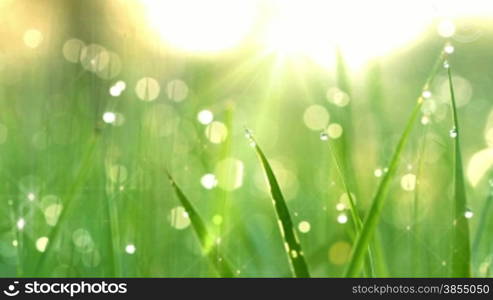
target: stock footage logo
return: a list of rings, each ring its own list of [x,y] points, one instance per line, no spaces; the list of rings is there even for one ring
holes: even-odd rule
[[[14,283],[9,285],[8,285],[7,289],[3,291],[4,294],[10,297],[17,296],[20,292],[20,291],[16,289],[17,284],[19,284],[19,281],[14,281]]]
[[[7,287],[3,291],[4,295],[10,297],[14,297],[21,294],[22,298],[31,295],[38,295],[40,294],[56,296],[55,295],[74,297],[79,295],[92,294],[93,296],[97,294],[127,294],[127,283],[123,282],[108,282],[104,280],[91,280],[87,281],[81,280],[62,280],[58,279],[24,280],[15,281],[8,283]]]

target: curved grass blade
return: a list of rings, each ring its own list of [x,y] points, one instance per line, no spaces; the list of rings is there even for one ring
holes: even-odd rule
[[[337,171],[341,179],[342,184],[345,191],[348,196],[349,202],[349,207],[351,215],[354,221],[354,226],[357,235],[361,231],[363,226],[363,222],[361,216],[358,211],[347,181],[346,176],[344,176],[343,170],[341,165],[340,160],[337,154],[331,146],[329,140],[329,151],[332,158],[336,166]],[[368,251],[366,269],[367,274],[371,277],[374,277],[374,265],[371,250],[369,246]]]
[[[464,176],[461,153],[459,134],[459,128],[455,96],[450,67],[447,67],[450,92],[454,127],[450,135],[454,138],[455,159],[454,174],[455,203],[454,206],[454,222],[453,237],[452,265],[451,272],[453,277],[470,277],[470,247],[469,228],[468,221],[465,215],[467,208],[467,200],[466,196]]]
[[[182,206],[183,206],[189,217],[193,228],[197,235],[203,250],[208,256],[211,262],[220,276],[223,277],[235,277],[226,259],[221,254],[217,246],[214,242],[213,236],[209,234],[206,226],[194,207],[178,186],[168,171],[166,172],[172,187],[176,195]]]
[[[71,204],[82,186],[86,181],[94,164],[94,156],[97,145],[100,139],[100,132],[95,131],[92,136],[87,150],[82,160],[78,174],[66,195],[66,200],[64,204],[64,207],[61,212],[56,225],[51,231],[48,238],[49,241],[43,254],[40,258],[34,270],[34,274],[39,274],[45,265],[48,258],[52,255],[53,249],[63,224],[67,218],[69,209]]]
[[[482,243],[483,236],[487,232],[486,227],[487,229],[487,223],[490,217],[491,213],[490,212],[493,200],[493,184],[489,183],[488,195],[487,196],[484,204],[481,210],[481,215],[477,227],[478,228],[472,243],[472,253],[478,253],[479,248]],[[491,173],[488,182],[492,182],[493,178],[492,177],[493,173]]]
[[[346,273],[346,277],[355,277],[359,276],[363,263],[366,251],[378,224],[385,201],[393,178],[397,170],[402,152],[410,136],[416,120],[420,113],[421,107],[424,101],[423,97],[420,96],[414,108],[396,147],[392,156],[388,169],[379,185],[375,195],[369,212],[366,218],[361,231],[358,235],[356,241]],[[444,52],[442,51],[433,68],[424,86],[423,90],[427,90],[442,64],[444,56]]]
[[[279,223],[282,237],[285,243],[285,247],[294,276],[298,278],[306,278],[310,277],[308,267],[304,258],[304,255],[298,238],[285,200],[282,194],[280,187],[273,171],[269,163],[264,154],[249,132],[247,130],[247,137],[251,139],[267,178],[269,185],[272,199]]]

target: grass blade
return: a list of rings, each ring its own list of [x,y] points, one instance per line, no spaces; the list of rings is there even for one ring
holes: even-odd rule
[[[170,174],[167,171],[167,175],[170,181],[172,187],[176,195],[182,206],[183,206],[189,217],[193,228],[199,240],[203,250],[208,256],[211,262],[220,276],[223,277],[234,277],[233,273],[226,259],[221,254],[214,240],[212,235],[209,234],[205,224],[192,204],[184,194]]]
[[[34,269],[34,274],[40,274],[48,258],[51,256],[62,226],[67,218],[69,209],[74,199],[88,178],[91,170],[94,164],[94,157],[98,143],[100,139],[100,132],[95,131],[91,137],[87,151],[85,153],[81,163],[80,168],[74,182],[71,186],[66,195],[66,201],[55,226],[51,231],[48,238],[48,243],[44,252]]]
[[[451,104],[453,115],[454,128],[452,129],[451,136],[454,137],[454,147],[455,153],[454,158],[455,162],[454,171],[454,186],[455,192],[454,215],[454,232],[452,258],[452,267],[451,269],[453,277],[470,277],[470,251],[469,228],[468,220],[465,215],[467,208],[467,201],[465,188],[464,175],[462,163],[459,134],[459,128],[455,96],[451,72],[451,67],[447,68],[451,100]]]
[[[366,218],[361,231],[358,235],[352,252],[351,259],[346,271],[346,277],[355,277],[359,276],[360,272],[368,246],[372,238],[378,224],[381,214],[390,186],[390,184],[397,170],[402,152],[409,138],[415,122],[420,113],[421,107],[424,101],[421,95],[414,108],[396,147],[392,156],[388,169],[379,185],[375,195],[369,212]],[[442,51],[433,68],[424,86],[423,90],[427,90],[443,62],[444,52]]]
[[[306,278],[310,277],[308,267],[304,258],[304,255],[298,238],[285,200],[282,194],[280,187],[273,171],[269,163],[264,154],[249,132],[247,132],[248,139],[251,139],[265,173],[269,184],[271,195],[280,226],[281,235],[285,243],[285,249],[287,253],[294,276],[298,278]]]
[[[493,187],[490,183],[493,179],[491,174],[489,180],[489,185],[487,198],[485,200],[484,204],[481,209],[481,215],[478,222],[477,229],[475,236],[472,243],[472,253],[478,253],[479,247],[482,243],[482,239],[486,231],[487,225],[491,214],[490,209],[491,211],[491,205],[493,201]]]
[[[341,179],[342,184],[345,191],[348,196],[349,202],[349,207],[351,215],[354,221],[354,225],[356,234],[357,234],[362,230],[363,222],[358,210],[357,211],[356,205],[349,187],[349,185],[345,176],[338,156],[329,143],[329,151]],[[366,267],[366,272],[370,277],[374,277],[374,267],[371,250],[369,246]]]

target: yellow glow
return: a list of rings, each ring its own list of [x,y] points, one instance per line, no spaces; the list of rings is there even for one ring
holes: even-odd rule
[[[330,247],[328,255],[330,263],[331,263],[335,265],[342,265],[348,261],[351,251],[351,245],[348,243],[344,241],[339,241],[335,243]]]
[[[151,24],[154,28],[168,44],[181,50],[197,52],[212,52],[224,50],[234,47],[242,41],[249,32],[254,22],[257,5],[255,0],[164,0],[160,1],[152,0],[142,0],[145,6],[147,16]]]
[[[297,54],[307,56],[319,63],[326,66],[331,66],[334,61],[336,47],[340,47],[345,57],[350,65],[358,65],[365,62],[370,58],[386,54],[391,50],[415,38],[429,25],[431,20],[429,12],[425,11],[427,7],[431,9],[431,5],[423,5],[422,1],[403,1],[385,0],[365,1],[357,0],[335,1],[307,0],[293,0],[289,1],[275,0],[276,11],[266,36],[266,44],[271,50],[291,54]]]
[[[467,168],[467,177],[472,186],[475,187],[486,174],[493,165],[493,148],[486,148],[474,154],[470,159]]]
[[[420,0],[406,1],[384,0],[347,0],[343,1],[325,0],[161,0],[142,0],[150,24],[169,46],[182,50],[196,52],[214,52],[229,49],[239,45],[249,33],[255,33],[252,37],[268,52],[274,52],[287,56],[302,56],[307,57],[324,66],[333,67],[336,48],[341,48],[344,57],[350,66],[357,67],[373,58],[385,55],[397,48],[405,46],[417,38],[427,29],[433,29],[435,25],[437,35],[446,29],[445,36],[452,36],[455,30],[454,20],[459,17],[486,16],[493,14],[493,1],[485,0]]]

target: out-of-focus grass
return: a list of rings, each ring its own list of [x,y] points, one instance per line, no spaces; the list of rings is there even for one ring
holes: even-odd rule
[[[453,127],[450,132],[451,137],[454,138],[454,198],[455,198],[454,205],[455,206],[454,213],[454,232],[452,260],[452,271],[451,275],[454,277],[470,277],[470,249],[469,228],[467,212],[467,202],[463,167],[460,140],[460,134],[455,93],[453,84],[451,68],[448,65],[447,70],[448,80],[450,91],[451,102],[453,121]]]
[[[285,199],[279,186],[278,182],[270,164],[259,146],[251,135],[251,132],[247,132],[248,137],[253,144],[258,155],[268,181],[270,191],[276,213],[278,219],[280,232],[285,244],[286,255],[288,256],[294,275],[299,278],[309,278],[310,274],[305,259],[296,231],[295,225],[294,225]]]
[[[449,137],[451,115],[448,79],[443,68],[428,88],[433,95],[415,110],[416,123],[400,153],[400,164],[391,170],[389,161],[414,103],[442,42],[433,28],[417,41],[378,59],[372,67],[327,69],[299,57],[282,60],[276,54],[260,55],[258,50],[245,47],[241,51],[210,57],[186,55],[164,47],[158,40],[145,38],[139,31],[143,24],[128,25],[128,19],[100,8],[102,1],[54,2],[33,12],[65,26],[45,27],[34,18],[3,18],[5,37],[0,48],[0,202],[0,276],[217,276],[217,272],[194,235],[193,221],[180,214],[184,208],[162,170],[168,166],[180,188],[193,203],[210,233],[217,237],[217,251],[225,256],[236,276],[291,276],[277,222],[264,172],[244,140],[243,125],[251,126],[269,159],[269,163],[292,219],[290,229],[296,231],[311,277],[340,276],[349,265],[351,251],[358,251],[359,263],[353,263],[354,276],[369,275],[360,271],[371,241],[376,276],[449,276],[460,273],[456,265],[466,266],[467,258],[452,258],[456,215],[454,175],[457,140]],[[490,276],[492,224],[485,213],[491,210],[490,185],[485,175],[473,185],[469,175],[470,158],[479,151],[492,146],[487,124],[492,86],[488,74],[491,63],[491,23],[486,22],[478,39],[465,41],[459,27],[450,61],[454,71],[452,78],[461,125],[460,137],[462,164],[466,172],[463,185],[471,211],[469,222],[472,238],[471,275]],[[88,45],[97,43],[119,56],[123,70],[108,80],[64,58],[63,45],[75,37]],[[340,157],[343,181],[318,131],[307,128],[303,113],[313,104],[321,106],[330,116],[325,125],[340,124],[343,133],[330,141]],[[157,79],[160,95],[153,101],[142,101],[135,92],[137,83],[146,76]],[[373,233],[373,238],[353,245],[357,213],[372,226],[363,226]],[[44,38],[38,49],[25,47],[21,37],[28,28],[39,28]],[[179,102],[168,91],[168,84],[177,78],[188,86],[188,95]],[[350,96],[346,107],[327,101],[327,89],[338,88]],[[197,114],[204,109],[212,112],[214,121],[225,126],[226,135],[209,124],[197,122]],[[384,184],[388,195],[375,215],[372,201]],[[123,123],[104,124],[102,117],[107,110],[123,116]],[[119,80],[126,82],[126,89],[116,98],[108,90]],[[355,215],[347,207],[338,211],[339,204],[353,198]],[[215,178],[205,187],[200,181],[207,173]],[[92,152],[94,129],[98,128],[98,140]],[[28,8],[16,6],[13,16]]]
[[[390,183],[395,175],[404,149],[408,141],[420,113],[421,107],[427,97],[420,95],[402,134],[392,156],[388,167],[388,171],[384,175],[375,195],[369,212],[363,224],[362,230],[359,232],[349,264],[346,272],[346,276],[351,277],[355,277],[359,276],[360,269],[363,263],[363,259],[380,218],[383,209],[384,203],[388,195]],[[443,54],[442,52],[434,65],[426,82],[423,89],[423,93],[429,92],[429,88],[443,62]]]
[[[183,193],[169,173],[168,172],[168,177],[177,197],[187,213],[187,217],[190,218],[193,227],[205,254],[209,257],[210,261],[214,266],[221,277],[233,277],[233,272],[226,259],[221,254],[217,246],[217,242],[207,229],[206,225],[192,204]]]

